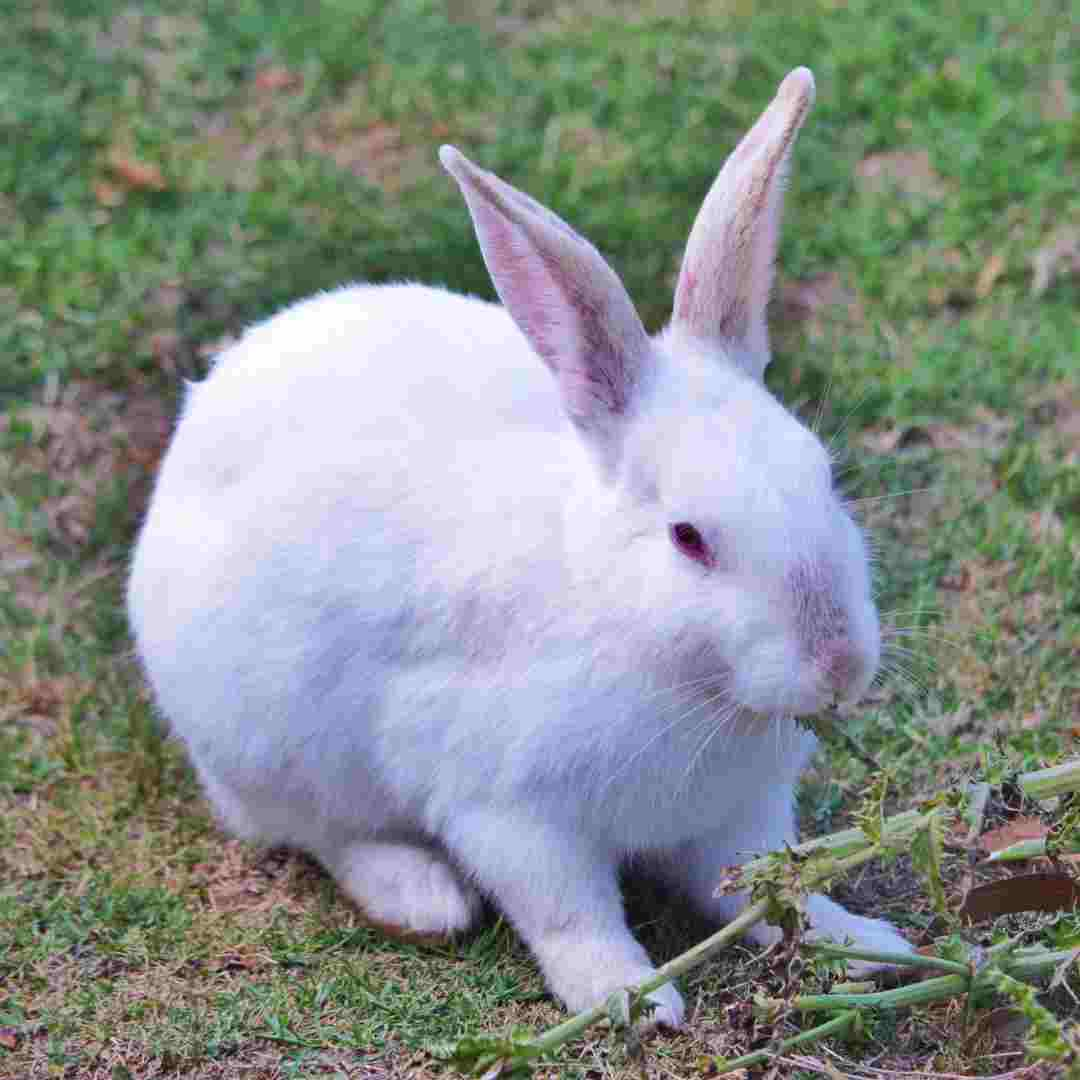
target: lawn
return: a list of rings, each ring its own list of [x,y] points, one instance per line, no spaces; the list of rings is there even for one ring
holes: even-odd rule
[[[366,926],[318,866],[295,853],[246,847],[219,831],[177,746],[163,738],[133,659],[121,601],[129,546],[172,423],[182,378],[199,378],[221,344],[289,300],[350,280],[423,280],[486,296],[492,292],[462,200],[435,157],[447,141],[546,203],[593,240],[619,271],[650,330],[664,324],[688,227],[724,157],[795,65],[814,69],[819,95],[794,155],[773,311],[772,388],[833,440],[845,485],[876,542],[879,601],[888,631],[885,679],[845,726],[863,749],[830,735],[804,784],[799,805],[806,834],[842,828],[880,765],[891,771],[890,806],[902,807],[991,767],[1001,776],[1080,752],[1080,25],[1068,0],[784,2],[463,0],[207,0],[203,3],[19,0],[5,7],[0,60],[0,1077],[432,1077],[446,1070],[434,1048],[460,1036],[560,1020],[524,947],[492,911],[477,934],[443,947],[389,941]],[[1019,1069],[1025,1060],[1014,1018],[966,1026],[956,1003],[879,1016],[860,1044],[814,1048],[815,1060],[977,1076]],[[710,1056],[743,1054],[756,1036],[745,1005],[753,990],[779,982],[769,958],[739,945],[687,978],[688,1029],[649,1040],[649,1076],[704,1076]],[[903,861],[847,887],[852,907],[894,920],[919,945],[948,933]],[[646,882],[628,883],[628,907],[635,930],[660,962],[702,938],[709,929]],[[623,1078],[640,1073],[601,1033],[567,1046],[543,1075]],[[1020,932],[1026,941],[1080,946],[1076,918],[1048,916],[965,931],[977,943]],[[1080,1016],[1066,984],[1042,999],[1061,1016]],[[828,1075],[806,1061],[792,1075]]]

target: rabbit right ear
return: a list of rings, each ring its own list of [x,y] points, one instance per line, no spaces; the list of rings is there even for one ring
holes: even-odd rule
[[[634,409],[650,351],[648,337],[620,280],[597,251],[555,214],[488,171],[478,168],[452,146],[440,149],[440,161],[458,183],[468,205],[487,267],[503,304],[539,356],[555,374],[566,411],[605,472],[610,473],[618,460],[626,418]]]
[[[815,87],[811,71],[800,67],[786,75],[770,105],[729,156],[707,196],[692,227],[676,291],[672,327],[729,355],[754,377],[761,379],[770,358],[765,318],[778,239],[783,184],[795,138],[813,102]]]

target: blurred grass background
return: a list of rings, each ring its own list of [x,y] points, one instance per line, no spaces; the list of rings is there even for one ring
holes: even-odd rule
[[[770,382],[794,408],[815,417],[849,463],[845,478],[877,540],[892,673],[849,727],[894,773],[898,800],[957,782],[980,760],[1029,767],[1074,749],[1080,725],[1080,109],[1080,22],[1066,0],[846,2],[455,0],[274,0],[198,3],[8,0],[0,59],[0,1076],[423,1075],[440,1067],[426,1047],[464,1032],[557,1017],[513,933],[493,919],[474,940],[442,951],[389,943],[364,928],[319,870],[294,855],[256,853],[218,834],[175,748],[160,739],[130,655],[121,602],[125,555],[169,428],[181,376],[198,377],[219,343],[293,298],[352,279],[426,281],[493,295],[461,199],[435,161],[438,144],[451,142],[553,208],[596,243],[622,275],[651,329],[664,323],[687,229],[724,158],[794,65],[815,70],[819,99],[797,147],[781,249]],[[738,950],[691,981],[692,1031],[652,1047],[663,1075],[697,1076],[700,1055],[746,1048],[730,1012],[764,976],[750,953]],[[991,1034],[965,1042],[931,1011],[873,1032],[871,1051],[893,1065],[987,1072],[1016,1046]],[[832,741],[805,786],[802,807],[809,828],[836,828],[867,779],[866,765]],[[686,946],[703,928],[647,893],[632,894],[633,917],[659,960]],[[913,936],[933,933],[932,919],[911,897],[889,900],[883,882],[861,907],[897,918]],[[573,1049],[565,1075],[623,1075],[628,1067],[598,1039]],[[1080,935],[1062,921],[1046,931],[1060,948]]]

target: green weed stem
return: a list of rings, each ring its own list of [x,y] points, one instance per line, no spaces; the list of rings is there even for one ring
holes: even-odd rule
[[[720,1059],[715,1063],[722,1072],[729,1072],[750,1067],[768,1060],[777,1053],[782,1053],[801,1045],[819,1040],[842,1032],[851,1026],[858,1018],[857,1010],[849,1010],[814,1028],[782,1041],[777,1049],[757,1051],[729,1061]]]

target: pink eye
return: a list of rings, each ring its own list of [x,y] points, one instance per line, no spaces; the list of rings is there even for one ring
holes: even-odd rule
[[[698,529],[688,522],[680,522],[670,526],[670,535],[674,544],[682,554],[706,567],[711,567],[715,564],[713,554]]]

